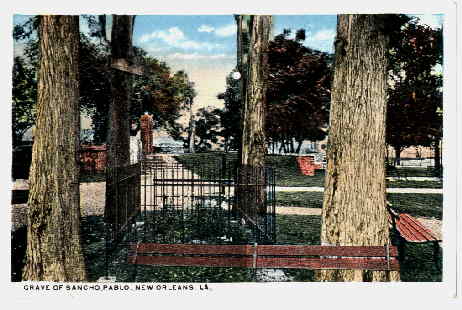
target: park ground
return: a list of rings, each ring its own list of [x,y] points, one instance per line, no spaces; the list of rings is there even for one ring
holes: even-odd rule
[[[324,171],[319,169],[314,176],[305,176],[299,172],[295,157],[287,156],[267,156],[267,164],[275,168],[277,190],[276,194],[277,230],[277,244],[320,244],[321,212],[323,195]],[[113,258],[109,271],[119,281],[156,282],[235,282],[264,281],[313,281],[313,272],[309,270],[264,270],[256,275],[244,268],[169,267],[139,266],[135,268],[124,263],[127,249],[122,247]],[[430,169],[417,167],[388,171],[387,199],[397,211],[410,214],[418,219],[438,236],[441,236],[442,208],[442,180],[432,177]],[[105,275],[104,254],[104,225],[103,221],[105,189],[104,175],[82,175],[80,188],[81,192],[82,232],[84,248],[90,281],[96,281]],[[434,262],[433,247],[429,244],[407,244],[406,254],[401,262],[401,281],[430,282],[442,280],[440,261]],[[13,265],[12,280],[19,280],[25,248],[25,224],[27,208],[24,200],[13,205],[12,220],[12,257]],[[219,153],[208,153],[204,154],[179,155],[173,158],[187,167],[204,164],[223,159],[223,155]],[[27,182],[19,181],[15,182],[15,190],[27,189]],[[227,154],[225,160],[235,161],[235,154]]]

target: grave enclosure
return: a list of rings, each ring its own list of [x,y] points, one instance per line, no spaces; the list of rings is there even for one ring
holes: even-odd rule
[[[111,265],[113,252],[122,247],[131,251],[134,245],[148,243],[206,245],[231,244],[238,245],[255,244],[271,244],[276,241],[275,194],[274,188],[275,184],[273,169],[266,167],[260,172],[243,179],[234,163],[221,161],[211,162],[206,166],[186,167],[178,163],[166,163],[156,156],[148,155],[138,163],[125,167],[118,167],[107,170],[105,222],[106,228],[106,264]],[[247,197],[245,203],[251,203],[248,197],[257,198],[256,192],[264,193],[263,206],[258,210],[248,207],[243,208],[242,197]],[[247,184],[243,183],[242,179],[249,180]]]

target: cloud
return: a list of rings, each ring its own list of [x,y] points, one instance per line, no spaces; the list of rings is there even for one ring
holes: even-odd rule
[[[149,45],[149,46],[144,47],[145,50],[150,53],[156,53],[164,51],[168,49],[169,48],[165,48],[156,46]]]
[[[220,44],[216,44],[205,42],[199,42],[187,39],[183,31],[177,27],[173,27],[165,31],[162,30],[142,35],[139,39],[139,43],[146,43],[155,39],[159,39],[163,41],[172,47],[180,48],[184,49],[203,50],[207,50],[218,49],[224,47]]]
[[[314,49],[319,50],[324,52],[333,53],[333,44],[336,34],[336,30],[332,29],[322,29],[315,32],[311,32],[307,33],[306,38],[304,45]]]
[[[209,33],[214,31],[215,29],[215,28],[209,25],[203,25],[205,24],[201,25],[198,29],[197,28],[198,32],[205,32]]]
[[[237,27],[235,24],[231,24],[217,28],[214,27],[209,25],[202,24],[197,30],[199,32],[203,32],[212,33],[217,36],[222,37],[226,37],[234,35],[237,31]]]
[[[237,27],[235,24],[232,24],[225,26],[215,29],[214,33],[218,36],[225,37],[234,35],[237,31]]]
[[[155,31],[151,33],[145,34],[142,35],[139,40],[141,43],[145,43],[154,39],[161,39],[170,44],[174,44],[177,42],[185,39],[185,36],[183,32],[177,27],[172,27],[165,31],[159,30],[161,31]]]
[[[194,53],[188,53],[190,54],[184,53],[173,53],[175,54],[166,55],[165,57],[169,59],[188,60],[195,60],[199,59],[204,60],[227,59],[230,59],[234,57],[234,56],[226,54],[219,54],[209,55]]]
[[[416,15],[419,19],[420,20],[420,24],[425,24],[429,26],[434,29],[443,27],[442,26],[442,20],[441,16],[429,14],[426,14],[422,15]]]
[[[332,29],[323,29],[318,31],[312,35],[310,35],[310,39],[319,41],[332,40],[334,39],[336,35],[336,31]]]

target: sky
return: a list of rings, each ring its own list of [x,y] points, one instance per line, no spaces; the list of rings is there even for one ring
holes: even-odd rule
[[[236,24],[233,15],[136,15],[133,37],[133,44],[146,50],[149,55],[166,62],[173,71],[184,70],[195,84],[195,88],[198,94],[194,101],[193,110],[208,106],[223,107],[223,101],[216,98],[218,94],[225,91],[226,85],[226,76],[232,71],[236,64]],[[336,15],[273,15],[273,35],[278,35],[285,29],[292,29],[292,37],[298,29],[306,29],[306,38],[304,45],[325,52],[332,53],[336,29]],[[428,15],[415,15],[420,18],[421,22],[434,28],[441,27],[443,20],[443,15]],[[17,24],[25,21],[29,17],[24,15],[14,15],[12,23]],[[15,43],[14,50],[16,54],[21,54],[22,45]],[[88,27],[81,17],[81,31],[88,32]]]
[[[166,15],[142,15],[136,17],[134,32],[134,44],[143,48],[151,55],[164,61],[174,70],[185,70],[195,84],[198,94],[194,102],[194,109],[209,106],[223,106],[223,102],[217,99],[217,94],[225,91],[225,83],[226,75],[233,70],[236,64],[236,24],[233,15],[188,15],[184,16]],[[289,16],[275,15],[273,22],[273,35],[281,34],[284,28],[293,29],[293,36],[296,30],[302,28],[306,30],[307,38],[305,44],[313,48],[332,53],[332,46],[335,35],[336,15],[295,15]]]

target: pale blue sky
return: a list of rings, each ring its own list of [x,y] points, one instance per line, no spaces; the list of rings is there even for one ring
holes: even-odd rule
[[[236,43],[236,28],[234,17],[230,15],[186,15],[182,16],[168,15],[141,15],[136,17],[134,36],[134,43],[157,55],[173,59],[204,60],[235,59]],[[333,39],[335,35],[336,15],[295,15],[289,16],[275,15],[274,20],[274,34],[279,34],[286,28],[296,30],[302,28],[307,31],[307,45],[324,51],[331,52]]]

